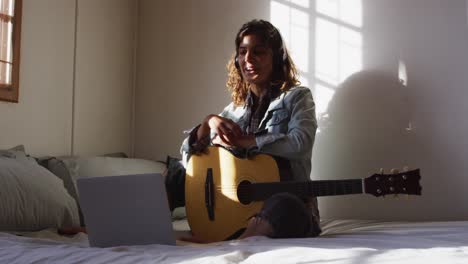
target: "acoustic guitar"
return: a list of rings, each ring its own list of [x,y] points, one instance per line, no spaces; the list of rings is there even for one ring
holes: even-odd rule
[[[365,179],[325,180],[301,182],[280,182],[279,170],[275,161],[271,156],[260,154],[248,159],[242,159],[234,156],[227,150],[217,147],[208,147],[207,152],[200,155],[193,155],[188,162],[186,170],[185,192],[187,219],[194,236],[203,240],[212,242],[225,240],[240,234],[247,225],[249,217],[260,211],[264,200],[276,193],[283,192],[288,192],[303,196],[325,196],[368,193],[378,197],[390,194],[403,194],[420,195],[421,191],[419,169],[395,174],[375,174]]]

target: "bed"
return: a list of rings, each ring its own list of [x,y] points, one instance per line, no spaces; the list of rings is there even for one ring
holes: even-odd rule
[[[57,233],[57,227],[79,225],[81,221],[75,186],[76,179],[85,176],[100,176],[122,174],[160,172],[166,168],[163,163],[119,157],[74,157],[50,158],[39,160],[28,156],[22,146],[14,148],[0,151],[0,263],[401,263],[468,263],[468,221],[434,222],[392,222],[330,219],[321,221],[323,232],[320,237],[301,239],[270,239],[266,237],[258,237],[207,244],[197,244],[179,241],[176,246],[155,245],[137,246],[123,246],[111,248],[95,248],[89,247],[87,234],[80,233],[73,236],[62,236]],[[187,235],[190,230],[187,221],[182,213],[173,215],[173,225],[176,236]]]
[[[468,222],[385,222],[354,220],[327,220],[322,222],[324,232],[320,237],[303,239],[271,239],[264,237],[251,237],[246,239],[208,244],[194,244],[178,241],[177,246],[150,245],[142,246],[124,246],[112,248],[90,248],[85,234],[81,233],[70,237],[58,236],[55,229],[48,229],[37,232],[22,233],[20,237],[11,233],[0,233],[0,263],[148,263],[354,263],[462,263],[466,264],[468,260]],[[174,221],[174,229],[180,232],[188,227],[185,220]]]

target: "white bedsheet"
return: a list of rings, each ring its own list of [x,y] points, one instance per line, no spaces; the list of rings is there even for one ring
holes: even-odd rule
[[[247,239],[203,245],[181,243],[177,246],[149,245],[145,246],[130,246],[111,248],[89,248],[86,235],[80,234],[73,237],[62,237],[55,234],[55,230],[45,230],[19,236],[0,232],[0,263],[140,263],[332,263],[350,263],[354,264],[369,263],[396,263],[400,264],[431,263],[468,263],[468,221],[458,222],[424,222],[406,223],[345,220],[323,221],[323,235],[317,238],[297,239],[271,239],[263,237],[252,237]]]

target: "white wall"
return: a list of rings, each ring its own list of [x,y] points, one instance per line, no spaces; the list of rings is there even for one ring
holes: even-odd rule
[[[76,71],[75,104],[74,153],[82,155],[94,155],[109,152],[118,152],[122,151],[131,154],[133,97],[133,87],[135,30],[136,1],[130,0],[79,0],[77,32]]]
[[[179,146],[185,136],[182,132],[199,123],[206,114],[220,112],[229,101],[229,95],[225,87],[226,75],[226,64],[233,51],[235,33],[243,22],[258,16],[266,18],[270,15],[267,7],[269,2],[265,0],[259,1],[236,0],[228,1],[207,0],[203,1],[163,1],[141,0],[139,4],[139,25],[137,86],[135,103],[136,107],[135,156],[156,159],[165,159],[167,155],[179,155]]]
[[[78,0],[78,21],[75,21],[75,0],[24,0],[23,4],[19,104],[0,102],[0,148],[7,148],[19,144],[24,144],[28,152],[34,155],[102,154],[107,152],[122,151],[131,152],[131,121],[132,101],[133,45],[135,2],[130,0]],[[75,22],[77,22],[76,43],[76,66],[74,62],[75,42]],[[75,121],[73,125],[73,110],[75,114]]]
[[[19,104],[0,102],[0,146],[5,148],[20,144],[25,144],[29,152],[39,154],[49,154],[53,155],[70,153],[70,143],[72,104],[72,89],[74,34],[74,1],[51,0],[43,1],[25,0],[23,5],[19,94]]]
[[[339,86],[327,109],[328,118],[320,120],[321,130],[317,137],[314,153],[312,179],[362,178],[375,172],[381,167],[388,169],[405,165],[422,168],[423,196],[407,200],[377,199],[361,195],[353,196],[319,198],[322,217],[398,219],[468,219],[468,196],[465,191],[468,181],[465,176],[468,126],[464,117],[468,112],[464,99],[468,96],[468,46],[467,9],[465,0],[417,0],[407,1],[363,0],[362,50],[363,70]],[[207,114],[219,112],[230,99],[224,87],[226,76],[225,65],[233,50],[234,36],[241,24],[252,18],[270,18],[270,1],[160,1],[140,0],[136,109],[135,154],[139,157],[162,159],[168,154],[177,155],[183,130],[194,125]],[[398,66],[400,60],[406,64],[408,79],[407,86],[400,85],[398,78]],[[317,95],[314,83],[310,83],[318,101],[324,99]],[[314,61],[314,53],[310,52],[310,60]],[[310,0],[313,9],[315,2]]]
[[[364,41],[364,69],[378,71],[384,74],[362,73],[344,83],[333,99],[329,109],[329,124],[318,138],[315,150],[313,175],[319,178],[333,178],[356,177],[377,171],[379,167],[389,168],[407,165],[421,168],[422,175],[423,197],[404,199],[371,199],[361,196],[349,197],[344,204],[344,198],[338,197],[320,199],[324,216],[343,217],[372,217],[388,219],[468,219],[468,206],[465,202],[468,197],[465,190],[468,182],[465,172],[468,168],[465,159],[468,153],[466,136],[468,127],[465,117],[468,111],[464,98],[468,96],[468,29],[465,1],[418,0],[406,1],[380,1],[366,0],[364,4],[364,23],[363,27]],[[399,60],[407,66],[407,86],[398,85]]]

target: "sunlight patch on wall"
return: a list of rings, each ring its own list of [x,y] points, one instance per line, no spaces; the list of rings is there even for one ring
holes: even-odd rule
[[[316,24],[316,62],[316,77],[321,80],[330,84],[336,86],[351,74],[362,69],[362,38],[360,33],[321,18],[318,18]]]
[[[271,23],[275,25],[280,31],[287,48],[288,49],[293,60],[302,73],[307,73],[309,70],[309,45],[310,37],[309,16],[308,12],[304,9],[289,5],[287,3],[296,3],[301,6],[307,6],[309,1],[301,0],[297,0],[293,1],[271,1]]]
[[[299,6],[307,8],[310,6],[310,0],[291,0],[290,2]]]
[[[362,0],[271,0],[271,22],[279,28],[290,52],[292,58],[300,71],[302,84],[310,87],[313,91],[317,107],[317,116],[325,113],[328,105],[340,83],[352,74],[362,70],[362,35],[361,31],[362,23]]]
[[[330,93],[332,87],[336,89],[348,76],[362,69],[362,35],[360,29],[362,25],[362,13],[361,0],[316,0],[315,47],[315,77],[317,81],[315,85],[315,89],[317,105],[317,113],[319,116],[325,112],[330,101],[333,97]],[[318,81],[326,83],[327,87],[318,83]]]
[[[361,0],[316,0],[316,9],[317,13],[339,20],[340,22],[348,24],[357,27],[362,27],[362,5]]]
[[[326,113],[327,108],[328,104],[331,100],[335,92],[335,90],[333,89],[320,84],[316,84],[315,87],[315,92],[314,96],[316,100],[316,113],[320,113],[321,114]]]
[[[406,63],[401,59],[399,60],[398,73],[398,77],[402,85],[407,86],[408,79],[407,76],[407,72]]]

